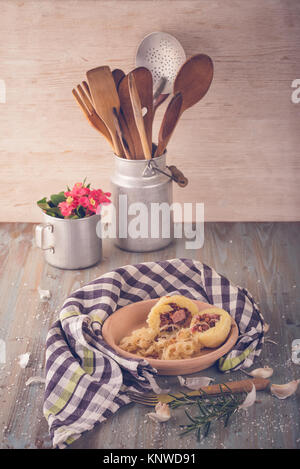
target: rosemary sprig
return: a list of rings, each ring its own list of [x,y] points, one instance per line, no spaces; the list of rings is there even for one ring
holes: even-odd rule
[[[182,393],[182,397],[171,396],[175,398],[170,405],[173,408],[189,405],[188,406],[196,405],[198,412],[197,416],[193,416],[185,408],[185,413],[190,423],[183,425],[179,426],[185,430],[179,434],[182,436],[194,431],[196,434],[197,440],[200,441],[201,436],[201,432],[204,438],[208,435],[212,424],[222,419],[225,428],[227,426],[230,418],[237,410],[244,398],[243,393],[237,394],[233,394],[228,387],[228,392],[224,392],[220,385],[220,394],[212,396],[202,391],[201,392],[200,396],[189,396],[186,394]]]

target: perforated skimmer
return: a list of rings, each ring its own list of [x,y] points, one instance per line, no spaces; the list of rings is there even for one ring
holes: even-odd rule
[[[186,55],[183,48],[177,39],[168,33],[160,32],[155,32],[146,36],[141,43],[138,48],[136,56],[136,67],[144,66],[151,71],[153,78],[153,86],[155,90],[158,85],[162,77],[166,78],[166,82],[163,93],[171,93],[173,89],[173,83],[180,67],[186,60]]]

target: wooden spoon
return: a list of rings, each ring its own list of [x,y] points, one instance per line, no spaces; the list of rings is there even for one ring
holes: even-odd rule
[[[158,142],[157,148],[155,152],[155,157],[162,155],[166,148],[169,141],[178,121],[181,114],[182,104],[183,100],[182,95],[179,91],[178,93],[174,95],[169,104],[165,112],[161,125],[159,133]]]
[[[89,87],[95,108],[98,114],[104,122],[107,128],[109,129],[114,146],[117,155],[121,156],[123,152],[122,147],[117,134],[114,121],[113,108],[116,108],[118,114],[120,110],[120,102],[113,77],[110,68],[107,66],[101,66],[87,72],[87,76]]]
[[[142,146],[145,159],[151,159],[152,156],[148,140],[145,126],[142,111],[142,107],[138,91],[135,80],[134,74],[131,72],[128,76],[128,83],[131,102],[135,121],[138,131]]]
[[[180,91],[182,95],[182,101],[181,114],[187,109],[195,104],[205,96],[211,84],[213,77],[213,63],[211,58],[204,54],[199,54],[193,56],[185,62],[179,70],[174,82],[173,90],[175,94]]]
[[[152,149],[152,134],[153,112],[153,88],[152,75],[150,71],[144,67],[139,67],[130,72],[134,78],[138,95],[140,100],[141,108],[147,108],[147,113],[143,116],[144,125],[147,136],[148,146]],[[144,159],[144,153],[139,133],[134,115],[132,102],[130,97],[129,86],[129,75],[126,75],[120,82],[118,90],[122,112],[131,136],[134,147],[135,159]]]

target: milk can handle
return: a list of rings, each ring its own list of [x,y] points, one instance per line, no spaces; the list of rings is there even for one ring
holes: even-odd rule
[[[173,179],[180,187],[186,187],[188,183],[188,180],[184,175],[176,166],[172,165],[173,166],[167,166],[167,167],[171,172]]]
[[[54,248],[53,246],[45,247],[43,245],[43,233],[45,229],[47,229],[51,232],[53,232],[53,225],[49,224],[40,224],[36,226],[35,231],[35,239],[37,247],[38,247],[43,250],[51,250],[51,252],[54,252]]]
[[[143,177],[148,177],[153,176],[155,172],[159,172],[159,173],[163,174],[175,182],[181,187],[185,187],[188,183],[188,180],[179,169],[175,166],[174,165],[170,166],[166,166],[166,168],[172,173],[170,174],[164,171],[157,167],[157,166],[153,159],[152,159],[148,161],[148,162],[143,173]]]
[[[188,183],[188,180],[178,168],[173,165],[172,166],[168,166],[166,167],[171,173],[171,175],[160,169],[156,167],[153,167],[154,171],[157,171],[163,174],[168,177],[175,182],[181,187],[185,187]]]

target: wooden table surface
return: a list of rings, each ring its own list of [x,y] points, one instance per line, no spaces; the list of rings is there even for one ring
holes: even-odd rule
[[[162,251],[144,254],[122,252],[110,240],[104,240],[104,262],[92,268],[78,271],[65,271],[54,268],[45,263],[42,252],[36,248],[33,240],[34,224],[0,224],[0,343],[5,344],[6,360],[0,366],[0,448],[51,448],[47,423],[42,414],[43,396],[43,385],[37,383],[26,386],[26,381],[32,376],[43,376],[46,333],[58,316],[61,305],[69,293],[104,273],[125,264],[182,257],[192,258],[206,263],[228,278],[234,283],[247,288],[259,304],[266,321],[270,326],[261,356],[255,363],[254,368],[267,365],[274,368],[272,383],[281,384],[300,377],[300,365],[293,363],[291,349],[292,341],[300,338],[300,223],[207,223],[205,227],[205,240],[203,248],[198,250],[185,250],[185,240],[180,240]],[[149,409],[132,403],[124,407],[108,420],[83,436],[73,444],[72,448],[129,448],[163,449],[174,448],[300,448],[300,388],[296,394],[285,400],[279,400],[267,392],[259,392],[256,403],[247,410],[240,411],[234,415],[228,427],[224,429],[221,422],[214,426],[208,436],[199,442],[191,435],[179,438],[179,425],[186,422],[182,409],[174,411],[172,419],[163,424],[157,424],[145,416]],[[213,377],[216,383],[246,377],[240,370],[223,375],[215,366],[198,374]],[[176,377],[161,377],[159,381],[163,386],[170,386],[175,390],[178,386]],[[18,355],[30,352],[30,360],[26,368],[20,368]],[[41,301],[38,287],[51,290],[51,300]]]

